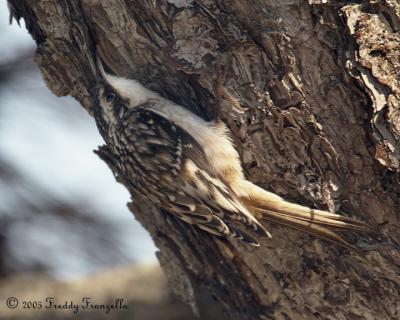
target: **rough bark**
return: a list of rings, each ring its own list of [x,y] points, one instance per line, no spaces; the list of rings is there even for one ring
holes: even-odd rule
[[[106,1],[84,0],[56,1],[10,0],[12,16],[24,19],[28,29],[38,44],[36,59],[47,85],[57,95],[72,95],[91,113],[94,101],[95,89],[93,56],[96,43],[108,65],[117,75],[136,78],[147,86],[207,119],[220,118],[228,124],[240,153],[247,176],[254,182],[293,201],[334,211],[341,211],[368,222],[376,229],[376,235],[348,235],[365,253],[365,262],[338,247],[288,229],[271,225],[273,239],[262,241],[262,247],[255,249],[235,242],[209,236],[159,211],[142,197],[132,192],[131,210],[152,236],[159,249],[158,258],[176,292],[195,309],[198,287],[205,286],[225,308],[231,319],[398,319],[400,315],[399,195],[400,125],[400,4],[395,0],[343,2],[339,1],[179,0],[118,0]],[[100,153],[106,161],[110,157],[104,147]]]

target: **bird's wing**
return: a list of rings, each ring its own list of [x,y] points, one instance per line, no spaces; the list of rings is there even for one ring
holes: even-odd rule
[[[194,224],[208,232],[222,236],[238,238],[243,241],[258,245],[257,240],[250,234],[254,232],[269,235],[262,225],[254,218],[240,202],[231,190],[211,167],[199,143],[187,132],[177,125],[152,110],[147,106],[142,106],[127,112],[121,122],[120,135],[122,139],[126,139],[128,148],[125,152],[125,157],[122,161],[121,166],[128,164],[135,166],[141,174],[135,177],[136,181],[135,186],[153,201],[188,223]]]

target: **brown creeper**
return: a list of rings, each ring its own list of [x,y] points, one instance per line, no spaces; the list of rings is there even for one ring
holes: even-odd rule
[[[340,244],[348,248],[353,248],[335,231],[367,231],[368,227],[363,223],[353,219],[287,202],[280,197],[257,186],[245,179],[238,154],[230,138],[226,126],[221,122],[207,122],[184,108],[146,88],[137,81],[106,74],[98,57],[98,67],[103,80],[99,92],[96,118],[100,131],[116,157],[119,168],[137,190],[157,205],[185,221],[218,236],[233,237],[256,246],[259,244],[257,235],[272,237],[261,223],[262,219],[291,227]]]

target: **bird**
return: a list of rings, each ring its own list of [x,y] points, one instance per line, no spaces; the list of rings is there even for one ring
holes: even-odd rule
[[[253,246],[259,246],[261,237],[272,238],[267,226],[271,223],[287,226],[340,245],[350,250],[355,250],[339,233],[345,231],[365,232],[370,230],[367,224],[352,218],[288,202],[281,197],[254,184],[245,177],[238,152],[232,140],[230,132],[224,122],[218,120],[207,121],[180,105],[143,86],[138,80],[121,77],[106,72],[99,54],[97,54],[96,63],[98,71],[97,99],[94,110],[96,122],[100,132],[115,157],[118,169],[133,188],[157,206],[178,218],[211,234],[226,238],[233,238]]]

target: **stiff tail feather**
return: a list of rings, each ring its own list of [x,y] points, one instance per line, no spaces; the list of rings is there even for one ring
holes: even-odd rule
[[[372,230],[365,223],[351,218],[319,210],[313,209],[303,206],[291,203],[272,193],[268,192],[252,184],[246,185],[247,197],[240,198],[246,206],[254,215],[258,220],[267,220],[279,224],[288,226],[315,236],[338,244],[351,250],[360,252],[352,246],[337,233],[343,231],[348,231],[367,232]]]

